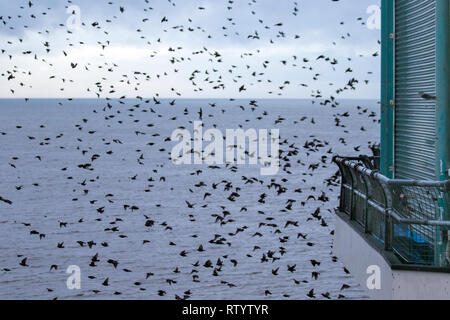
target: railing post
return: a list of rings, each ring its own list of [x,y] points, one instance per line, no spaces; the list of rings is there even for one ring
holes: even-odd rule
[[[341,175],[340,197],[339,206],[339,211],[345,213],[346,213],[345,204],[346,199],[345,198],[345,185],[344,180],[346,179],[346,175],[343,163],[342,164],[343,160],[341,157],[335,156],[334,156],[332,160],[338,167]]]
[[[365,189],[365,198],[364,225],[364,231],[365,233],[369,233],[368,220],[369,211],[369,207],[368,200],[369,202],[369,197],[372,193],[370,182],[369,182],[367,177],[363,176],[362,176],[364,181]]]
[[[332,160],[338,165],[341,175],[341,183],[340,194],[339,209],[341,212],[345,212],[345,202],[344,204],[345,198],[345,186],[344,188],[345,182],[344,184],[345,174],[344,169],[343,169],[341,161],[338,161],[336,157]]]
[[[350,173],[351,183],[350,203],[350,220],[354,220],[355,217],[354,212],[354,191],[355,187],[354,178],[352,173],[349,169]]]
[[[448,228],[444,227],[436,227],[436,236],[435,256],[434,263],[438,266],[446,264],[447,254],[448,240],[449,242],[448,235]],[[446,190],[445,186],[440,192],[438,200],[438,207],[437,218],[442,221],[446,220],[448,216],[448,209],[446,205]]]
[[[384,246],[386,251],[393,251],[393,245],[395,228],[391,214],[391,212],[393,209],[392,196],[391,191],[389,187],[387,182],[379,179],[379,181],[383,191],[386,203],[385,218],[385,229]]]
[[[386,251],[392,251],[392,244],[394,233],[394,228],[391,215],[390,214],[390,209],[386,209],[385,214],[385,233],[384,246]]]

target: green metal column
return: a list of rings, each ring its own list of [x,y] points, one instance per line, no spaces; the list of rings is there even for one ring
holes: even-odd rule
[[[437,75],[436,73],[437,85],[436,122],[437,136],[438,140],[436,146],[437,150],[436,155],[436,175],[439,180],[446,180],[449,178],[450,160],[450,79],[449,71],[450,53],[450,7],[449,0],[437,0],[437,13],[436,20],[437,42],[436,47],[437,63]],[[448,228],[437,228],[437,236],[436,243],[437,243],[435,263],[438,265],[445,265],[446,254],[449,243]],[[445,195],[442,194],[439,200],[440,204],[440,212],[438,212],[438,219],[448,220],[450,216],[449,208],[445,204]]]
[[[394,152],[394,107],[392,104],[394,101],[394,66],[395,57],[394,53],[395,47],[395,37],[393,37],[395,32],[394,17],[394,1],[390,0],[382,0],[382,18],[381,41],[382,45],[381,64],[382,65],[381,76],[381,148],[380,172],[388,178],[393,178]]]
[[[449,0],[437,0],[437,51],[437,101],[436,124],[438,141],[437,144],[437,158],[436,164],[437,178],[440,180],[446,180],[449,178],[450,160],[450,74],[449,66],[450,54],[450,7]]]

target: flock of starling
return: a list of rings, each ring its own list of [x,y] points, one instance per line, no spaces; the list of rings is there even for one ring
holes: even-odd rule
[[[47,75],[54,85],[54,90],[63,92],[66,85],[84,88],[88,96],[98,100],[60,99],[55,107],[65,112],[70,108],[79,108],[80,119],[63,115],[65,127],[46,114],[35,122],[20,123],[25,115],[0,126],[0,175],[3,179],[0,190],[0,228],[4,235],[5,254],[0,260],[0,281],[16,288],[15,292],[0,291],[2,297],[25,297],[27,288],[34,287],[36,298],[109,298],[114,297],[151,299],[228,298],[302,298],[341,299],[360,294],[347,270],[332,253],[333,211],[338,199],[339,175],[331,160],[335,153],[363,153],[375,141],[379,118],[374,107],[360,104],[350,107],[341,105],[339,95],[356,90],[370,81],[356,79],[350,66],[342,70],[343,85],[329,84],[336,94],[326,97],[315,83],[324,76],[314,71],[317,64],[329,66],[329,72],[338,72],[339,59],[325,54],[314,57],[291,56],[279,61],[266,60],[256,69],[250,60],[265,54],[257,49],[252,52],[241,52],[242,65],[227,64],[227,55],[205,45],[188,54],[181,46],[167,48],[166,56],[172,68],[160,74],[142,71],[121,69],[120,65],[100,54],[101,64],[71,60],[70,49],[85,47],[84,41],[75,41],[76,31],[68,30],[63,22],[57,27],[66,32],[66,42],[63,48],[51,42],[52,33],[45,24],[53,8],[43,10],[30,1],[17,1],[21,15],[0,14],[0,31],[18,35],[2,44],[1,55],[14,62],[20,54],[56,73]],[[235,165],[176,166],[170,162],[171,132],[178,128],[190,129],[195,120],[202,120],[205,127],[226,128],[280,128],[280,173],[275,176],[259,176],[257,168]],[[166,31],[190,33],[195,38],[236,37],[248,42],[267,42],[275,47],[286,39],[301,40],[302,36],[283,31],[283,22],[269,23],[258,18],[257,0],[248,1],[249,13],[259,26],[252,34],[240,34],[238,23],[233,17],[237,0],[222,1],[227,15],[222,34],[211,34],[191,17],[182,25],[172,23],[168,15],[159,16],[157,5],[163,1],[142,0],[140,5],[147,18],[136,22],[136,38],[148,47],[150,70],[153,57],[160,54],[151,47],[164,45],[165,35],[147,35],[139,25],[160,23]],[[239,99],[240,94],[260,85],[269,86],[268,95],[281,96],[286,88],[294,86],[311,89],[311,104],[306,108],[278,107],[256,99]],[[170,74],[189,75],[188,82],[193,93],[212,92],[232,88],[237,98],[222,100],[186,100],[183,94],[188,88],[170,88],[173,98],[164,100],[158,92],[152,92],[152,82],[166,82]],[[125,5],[108,1],[102,4],[117,11],[115,15],[92,21],[82,21],[82,28],[90,28],[97,38],[97,46],[106,53],[116,38],[107,27],[129,11]],[[2,90],[12,97],[33,87],[29,65],[13,65],[7,70],[1,69],[0,79],[10,85]],[[17,28],[21,24],[24,30],[41,28],[38,34],[45,37],[42,55],[28,50],[12,54],[15,45],[25,45]],[[298,79],[276,83],[270,80],[270,66],[277,63],[283,68],[298,68]],[[66,270],[69,265],[78,265],[82,273],[82,290],[72,292],[65,288]],[[57,74],[52,61],[55,51],[60,51],[71,70],[70,74]],[[199,54],[209,62],[187,73],[186,66]],[[113,98],[124,86],[146,94]],[[91,83],[76,83],[71,73],[87,73]],[[292,1],[291,15],[302,17],[301,1]],[[26,97],[22,104],[38,107],[43,103]],[[121,78],[113,84],[105,75],[119,72]],[[208,5],[194,7],[207,17]],[[346,41],[352,34],[345,32],[339,41]],[[166,0],[176,10],[174,0]],[[67,8],[75,3],[66,0]],[[351,66],[352,56],[345,61]],[[363,18],[355,18],[363,26]]]

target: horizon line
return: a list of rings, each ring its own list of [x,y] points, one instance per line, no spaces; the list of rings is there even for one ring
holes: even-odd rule
[[[0,100],[45,100],[43,99],[52,100],[116,100],[153,100],[153,97],[127,97],[123,98],[117,97],[112,98],[110,97],[33,97],[0,97]],[[226,98],[220,97],[201,98],[189,97],[154,97],[158,100],[303,100],[320,101],[330,99],[328,98],[324,98],[320,99],[314,98],[283,98],[279,97],[265,98],[259,98],[255,97],[249,98],[236,98],[230,97]],[[376,100],[380,101],[382,97],[376,98],[365,97],[361,98],[336,98],[335,101],[344,100]]]

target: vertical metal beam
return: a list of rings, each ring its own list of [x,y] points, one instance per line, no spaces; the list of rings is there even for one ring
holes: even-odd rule
[[[368,225],[369,219],[368,220],[369,210],[369,201],[372,195],[372,188],[369,181],[367,176],[362,176],[364,183],[364,189],[365,194],[364,205],[364,212],[363,216],[364,220],[364,231],[366,234],[369,233],[369,223]]]
[[[386,251],[393,251],[393,244],[395,232],[395,226],[393,220],[391,216],[391,212],[393,207],[393,200],[391,191],[386,180],[380,180],[380,177],[377,177],[383,190],[386,205],[385,210],[385,230],[384,247]]]
[[[447,180],[450,175],[450,112],[450,71],[449,67],[450,59],[450,7],[449,0],[436,0],[436,8],[437,12],[436,19],[436,25],[437,45],[436,49],[437,59],[437,75],[436,73],[437,89],[436,118],[437,139],[436,148],[436,175],[439,180]],[[437,227],[435,265],[444,265],[448,243],[448,228]],[[449,209],[445,206],[444,201],[441,201],[439,211],[436,218],[439,220],[448,220],[450,216]],[[442,193],[441,197],[446,197]]]
[[[437,161],[436,165],[437,173],[437,177],[442,181],[446,180],[450,177],[449,173],[450,163],[450,78],[450,71],[449,67],[450,59],[450,4],[449,0],[437,0],[437,20],[436,22],[437,46],[436,50],[437,54],[437,105],[436,124],[438,141],[437,144]]]
[[[387,251],[392,251],[393,249],[394,229],[395,227],[390,212],[391,209],[386,209],[385,214],[385,226],[384,249]]]
[[[382,46],[381,53],[381,63],[382,67],[381,74],[381,148],[380,170],[382,174],[389,178],[393,178],[394,158],[394,107],[392,104],[395,98],[394,86],[395,56],[395,27],[394,14],[395,0],[382,0],[382,19],[381,42]]]

